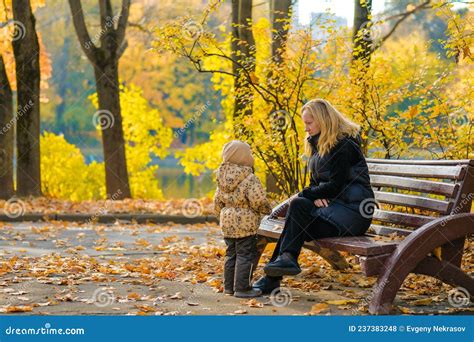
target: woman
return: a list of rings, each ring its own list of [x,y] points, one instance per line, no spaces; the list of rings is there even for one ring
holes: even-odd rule
[[[266,275],[253,284],[254,288],[259,289],[264,293],[269,293],[279,287],[283,275],[295,275],[301,272],[297,260],[304,242],[326,237],[363,235],[371,225],[372,217],[366,213],[363,207],[368,201],[374,203],[374,194],[371,187],[367,164],[360,147],[361,139],[359,133],[360,127],[341,114],[327,100],[315,99],[305,104],[302,109],[302,119],[308,136],[305,142],[305,154],[310,156],[309,167],[311,174],[310,186],[291,198],[289,208],[287,212],[285,225],[270,262],[263,268]]]

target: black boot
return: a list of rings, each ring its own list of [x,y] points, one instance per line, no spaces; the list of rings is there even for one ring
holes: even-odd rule
[[[236,291],[234,294],[235,297],[240,298],[253,298],[258,297],[262,295],[262,291],[259,289],[253,288],[248,289],[250,290],[242,291]]]
[[[261,290],[262,294],[268,294],[272,293],[272,291],[280,287],[280,283],[281,277],[277,277],[263,276],[257,282],[253,283],[252,288]]]
[[[279,256],[276,260],[268,263],[264,268],[264,272],[268,275],[273,277],[277,277],[287,275],[296,275],[301,273],[301,269],[298,264],[297,260],[294,256],[289,253],[284,253]]]

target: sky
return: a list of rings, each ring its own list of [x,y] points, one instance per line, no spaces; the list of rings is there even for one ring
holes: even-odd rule
[[[349,26],[352,26],[353,21],[354,7],[354,0],[298,0],[298,7],[299,5],[298,12],[299,22],[302,24],[309,24],[311,12],[325,12],[327,8],[330,8],[332,13],[338,16],[342,17],[346,19]],[[382,12],[384,10],[384,6],[385,0],[372,0],[372,13],[374,14]]]

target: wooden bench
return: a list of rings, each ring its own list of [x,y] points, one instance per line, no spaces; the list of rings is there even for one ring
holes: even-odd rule
[[[409,273],[414,273],[432,276],[452,286],[462,286],[474,297],[474,279],[460,269],[465,238],[474,233],[474,214],[470,213],[474,192],[474,160],[438,161],[367,159],[373,191],[379,208],[374,210],[372,224],[366,236],[325,238],[305,243],[305,247],[316,252],[326,260],[333,268],[341,270],[350,266],[339,252],[343,251],[357,256],[356,260],[360,263],[362,272],[367,276],[378,276],[377,282],[373,289],[369,309],[371,314],[387,314],[391,311],[392,303],[401,285]],[[288,205],[288,199],[275,207],[271,213],[262,220],[258,233],[259,258],[268,243],[277,240],[283,228]],[[389,239],[385,242],[380,238],[395,234],[399,239]]]

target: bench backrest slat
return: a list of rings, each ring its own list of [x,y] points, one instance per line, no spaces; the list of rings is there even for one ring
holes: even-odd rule
[[[389,192],[374,191],[375,197],[376,200],[381,203],[410,207],[419,209],[432,211],[443,214],[448,214],[450,211],[453,204],[454,203],[450,202],[424,197],[412,195],[400,194]]]
[[[376,175],[370,175],[371,184],[373,188],[380,187],[390,187],[407,190],[416,191],[435,194],[444,195],[448,197],[455,197],[459,188],[459,184],[456,184],[444,182],[439,182],[416,179],[403,177],[394,176]]]
[[[458,180],[463,178],[465,173],[465,169],[462,165],[450,166],[419,165],[388,164],[368,163],[369,173],[373,174],[397,176],[410,177],[431,178],[450,179]]]
[[[392,227],[375,224],[372,224],[370,233],[375,233],[373,234],[384,236],[388,236],[394,234],[402,236],[406,236],[413,232],[413,230]]]
[[[437,217],[462,212],[469,212],[474,190],[474,160],[447,160],[439,161],[417,160],[389,160],[367,159],[372,186],[377,200],[382,206],[374,212],[374,222],[371,228],[371,232],[380,235],[389,235],[394,232],[399,235],[403,235],[431,221]],[[434,198],[428,195],[441,195],[445,198]],[[407,193],[407,191],[415,192],[415,194]],[[418,210],[422,210],[421,215]],[[416,210],[417,214],[412,213]]]
[[[374,220],[406,227],[413,227],[417,228],[435,219],[434,217],[428,216],[412,214],[398,212],[385,210],[378,210],[376,209],[373,216]]]

